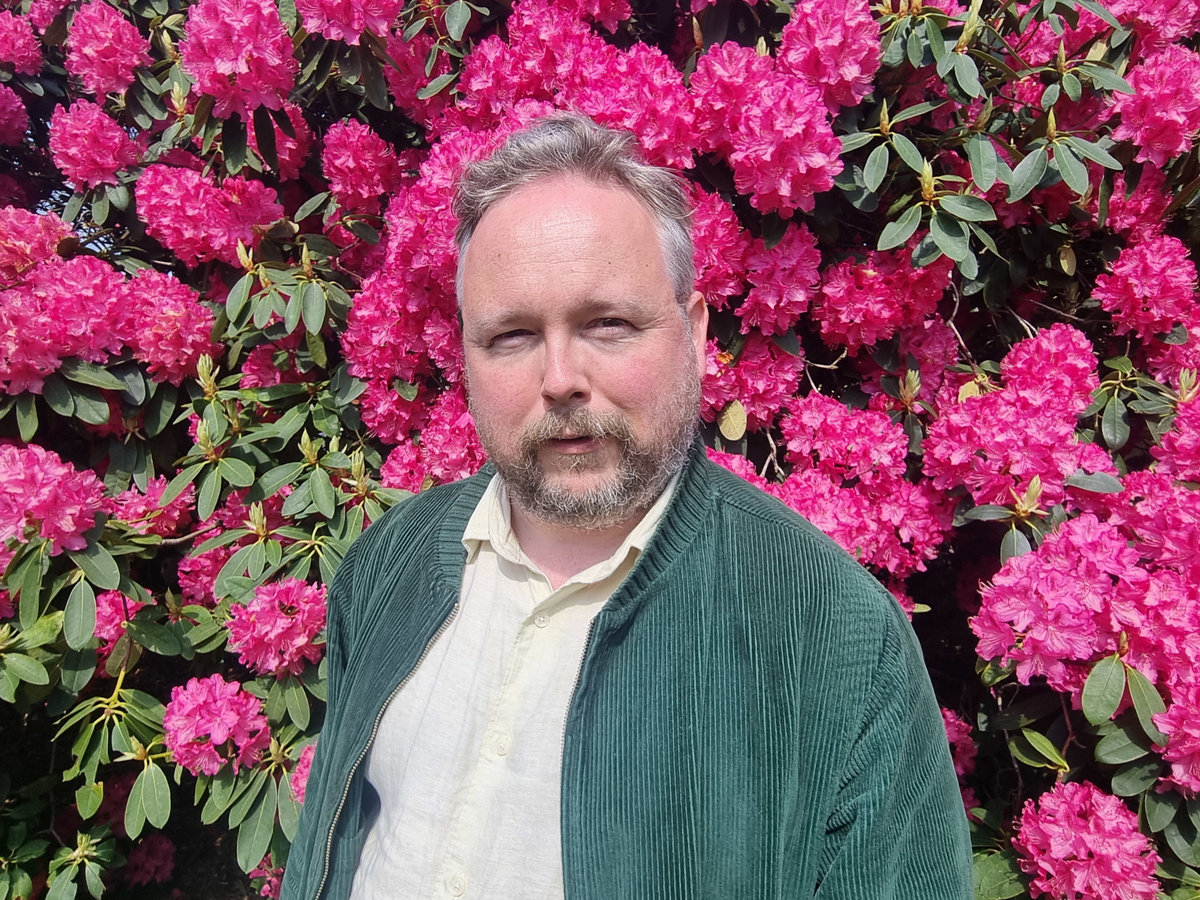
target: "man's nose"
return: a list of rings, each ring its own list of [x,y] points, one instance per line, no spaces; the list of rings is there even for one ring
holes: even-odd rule
[[[587,403],[590,397],[589,381],[577,346],[568,338],[547,337],[545,345],[545,359],[542,388],[543,399],[549,406],[577,406]]]

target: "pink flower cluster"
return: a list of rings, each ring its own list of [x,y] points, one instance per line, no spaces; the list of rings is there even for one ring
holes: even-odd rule
[[[248,604],[235,603],[230,610],[228,649],[239,653],[239,661],[256,673],[281,678],[288,674],[299,675],[308,662],[318,662],[322,649],[313,641],[325,624],[326,608],[326,593],[324,585],[313,585],[292,577],[281,581],[259,585]]]
[[[1092,900],[1154,900],[1160,887],[1154,872],[1159,859],[1148,837],[1138,831],[1138,818],[1119,798],[1106,794],[1088,782],[1062,782],[1036,801],[1027,799],[1012,842],[1018,851],[1022,870],[1033,876],[1032,897],[1085,898]]]
[[[345,210],[378,212],[378,196],[389,192],[397,187],[402,173],[393,148],[387,144],[366,124],[352,120],[334,123],[326,133],[322,155],[322,166],[331,190]]]
[[[1165,235],[1130,244],[1124,248],[1112,266],[1112,273],[1098,275],[1093,294],[1103,308],[1113,313],[1118,333],[1133,332],[1143,338],[1170,332],[1176,323],[1192,323],[1200,312],[1200,305],[1196,298],[1197,271],[1187,248],[1178,238]]]
[[[291,125],[295,136],[288,136],[273,119],[272,128],[275,138],[275,147],[278,160],[278,173],[281,180],[286,181],[293,180],[297,178],[311,151],[313,136],[301,109],[295,103],[285,102],[282,109]],[[252,119],[247,124],[249,144],[256,152],[260,152],[255,123]]]
[[[1110,458],[1097,444],[1078,442],[1075,436],[1076,423],[1098,385],[1092,344],[1081,332],[1060,323],[1014,346],[1002,364],[1003,387],[959,401],[948,397],[938,406],[938,418],[930,425],[924,444],[924,469],[936,488],[947,491],[963,485],[976,504],[1010,505],[1026,492],[1034,476],[1041,478],[1043,509],[1063,500],[1066,495],[1065,479],[1081,468],[1089,472],[1116,473]]]
[[[164,507],[159,502],[169,482],[164,476],[155,476],[148,481],[145,493],[133,487],[111,498],[105,498],[103,506],[108,515],[125,523],[140,533],[167,537],[176,533],[191,520],[191,508],[195,500],[195,487],[191,484],[178,496]]]
[[[935,311],[950,282],[954,264],[944,256],[924,268],[914,268],[911,261],[911,249],[896,251],[870,251],[865,261],[847,259],[822,271],[820,290],[812,312],[824,339],[829,345],[844,345],[852,353],[893,336],[899,329],[914,327]]]
[[[403,442],[393,450],[381,469],[381,480],[385,486],[417,492],[432,484],[440,484],[460,479],[476,472],[487,459],[476,434],[467,407],[465,393],[460,388],[446,391],[434,401],[428,420],[421,431],[419,443]]]
[[[74,14],[68,34],[67,71],[81,80],[86,90],[102,100],[110,92],[122,93],[132,84],[136,67],[150,65],[147,42],[133,25],[113,6],[103,0],[89,0]]]
[[[956,774],[960,781],[974,772],[978,753],[978,748],[973,738],[971,725],[954,711],[942,707],[941,712],[952,754]],[[978,805],[978,801],[972,788],[959,786],[962,792],[964,807],[969,810]]]
[[[856,105],[871,89],[873,78],[880,65],[880,46],[879,27],[872,18],[867,0],[801,0],[796,6],[791,19],[782,32],[778,58],[780,67],[803,78],[817,88],[830,112],[835,114],[840,107]]]
[[[16,92],[6,85],[0,85],[0,146],[17,146],[21,144],[28,129],[29,123],[28,114],[24,104]]]
[[[56,248],[61,241],[71,235],[71,229],[56,216],[40,215],[14,207],[2,207],[0,211],[0,288],[6,288],[25,277],[28,271],[40,263],[57,259]]]
[[[771,425],[798,388],[803,365],[802,357],[790,354],[769,338],[752,331],[746,338],[736,359],[729,353],[721,350],[715,341],[709,340],[705,373],[702,383],[701,414],[705,420],[712,421],[733,401],[739,401],[746,410],[749,430],[757,430]]]
[[[289,786],[295,799],[300,803],[304,803],[306,792],[306,787],[317,743],[314,741],[303,748],[290,774]]]
[[[297,0],[296,7],[307,31],[318,33],[331,40],[340,40],[352,45],[358,45],[363,32],[369,32],[376,35],[386,35],[403,7],[403,0]]]
[[[135,322],[127,341],[137,359],[145,363],[152,378],[178,385],[186,378],[195,377],[200,357],[206,355],[214,359],[219,357],[223,348],[212,340],[214,317],[212,311],[200,302],[196,293],[173,276],[147,269],[139,270],[126,284],[122,295],[123,307]]]
[[[256,763],[270,741],[267,718],[261,713],[261,701],[241,688],[237,682],[228,682],[217,673],[203,679],[193,677],[184,685],[174,687],[164,715],[165,742],[175,761],[194,775],[215,775],[230,763],[234,772]]]
[[[91,470],[79,471],[51,451],[34,444],[22,446],[4,443],[0,445],[0,556],[5,566],[11,557],[2,547],[12,537],[23,543],[31,536],[38,536],[51,542],[51,556],[67,550],[82,550],[88,545],[83,533],[94,526],[96,513],[100,512],[103,486]]]
[[[1147,56],[1130,71],[1128,80],[1135,93],[1114,95],[1113,111],[1121,117],[1112,137],[1119,141],[1129,140],[1138,147],[1137,162],[1151,162],[1156,167],[1165,167],[1170,160],[1189,149],[1200,129],[1200,54],[1181,45],[1171,44]]]
[[[1052,689],[1071,694],[1080,691],[1092,662],[1116,651],[1121,632],[1138,629],[1146,621],[1142,599],[1150,581],[1147,571],[1139,566],[1139,555],[1115,526],[1101,522],[1089,512],[1067,522],[1046,538],[1037,552],[1008,559],[989,585],[983,588],[980,612],[969,622],[978,639],[979,657],[1016,663],[1017,679],[1026,684],[1035,676],[1044,676]]]
[[[0,64],[9,64],[17,74],[35,75],[41,70],[42,64],[41,50],[28,18],[6,10],[0,10]]]
[[[696,136],[701,149],[724,157],[732,167],[737,191],[748,195],[757,209],[789,216],[797,210],[811,211],[814,195],[832,187],[834,177],[841,171],[841,143],[832,133],[822,95],[803,78],[775,66],[770,58],[758,56],[754,50],[729,42],[711,47],[699,60],[690,85],[696,100]]]
[[[279,109],[292,86],[299,65],[293,54],[292,40],[282,22],[276,4],[270,0],[200,0],[189,9],[185,39],[178,44],[183,66],[195,82],[195,91],[215,98],[214,113],[222,117],[238,114],[246,121],[258,106]]]
[[[255,247],[264,231],[283,215],[283,208],[277,201],[275,192],[262,181],[235,176],[218,185],[201,173],[192,169],[156,164],[147,168],[138,181],[136,191],[139,212],[150,234],[190,265],[214,259],[238,266],[237,245],[240,240],[247,248]]]
[[[70,184],[77,189],[97,187],[102,184],[116,184],[118,171],[135,165],[140,158],[141,148],[99,105],[80,99],[69,107],[57,107],[51,117],[50,148],[54,162]],[[106,3],[95,0],[101,6],[111,9]]]
[[[753,286],[737,311],[742,321],[741,333],[748,333],[751,326],[767,334],[783,333],[796,325],[802,313],[806,311],[816,288],[820,258],[815,238],[806,227],[789,224],[781,239],[769,249],[761,239],[755,241],[746,255],[746,277]]]
[[[124,634],[126,622],[133,618],[146,604],[142,602],[126,596],[118,591],[105,591],[96,596],[96,622],[94,634],[101,641],[97,652],[100,660],[106,660],[111,653],[118,639]]]
[[[720,196],[697,190],[692,191],[694,262],[696,273],[696,290],[703,294],[709,306],[724,310],[730,299],[743,293],[751,240],[742,230],[733,209]],[[780,288],[778,299],[768,296],[763,305],[769,307],[774,298],[776,306],[786,306],[789,311],[808,302],[807,290],[803,287],[796,289]],[[802,251],[794,255],[797,263],[808,258]],[[787,269],[786,262],[780,258],[781,269]],[[793,237],[796,230],[794,226],[788,230]]]

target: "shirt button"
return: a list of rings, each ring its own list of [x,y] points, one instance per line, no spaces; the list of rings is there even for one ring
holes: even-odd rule
[[[538,614],[535,619],[535,623],[538,628],[543,628],[547,627],[549,620],[548,616],[545,614]]]
[[[465,876],[458,874],[451,877],[448,881],[447,885],[449,893],[455,897],[461,897],[466,893],[467,883]]]
[[[500,734],[495,741],[495,750],[498,755],[503,757],[508,755],[512,748],[512,740],[510,736],[506,734]]]

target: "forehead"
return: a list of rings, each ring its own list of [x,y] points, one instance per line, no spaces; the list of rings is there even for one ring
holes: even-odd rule
[[[671,293],[656,222],[643,203],[623,187],[595,183],[573,175],[542,179],[519,189],[494,205],[480,220],[461,263],[464,314],[480,301],[535,292],[565,297],[571,292],[632,291],[657,295],[662,286]]]

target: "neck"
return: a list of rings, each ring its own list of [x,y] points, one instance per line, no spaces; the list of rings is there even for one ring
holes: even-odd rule
[[[646,514],[646,509],[639,510],[633,515],[615,524],[595,529],[587,529],[547,522],[531,515],[514,502],[510,504],[512,529],[524,553],[545,575],[555,590],[576,574],[611,556]]]

